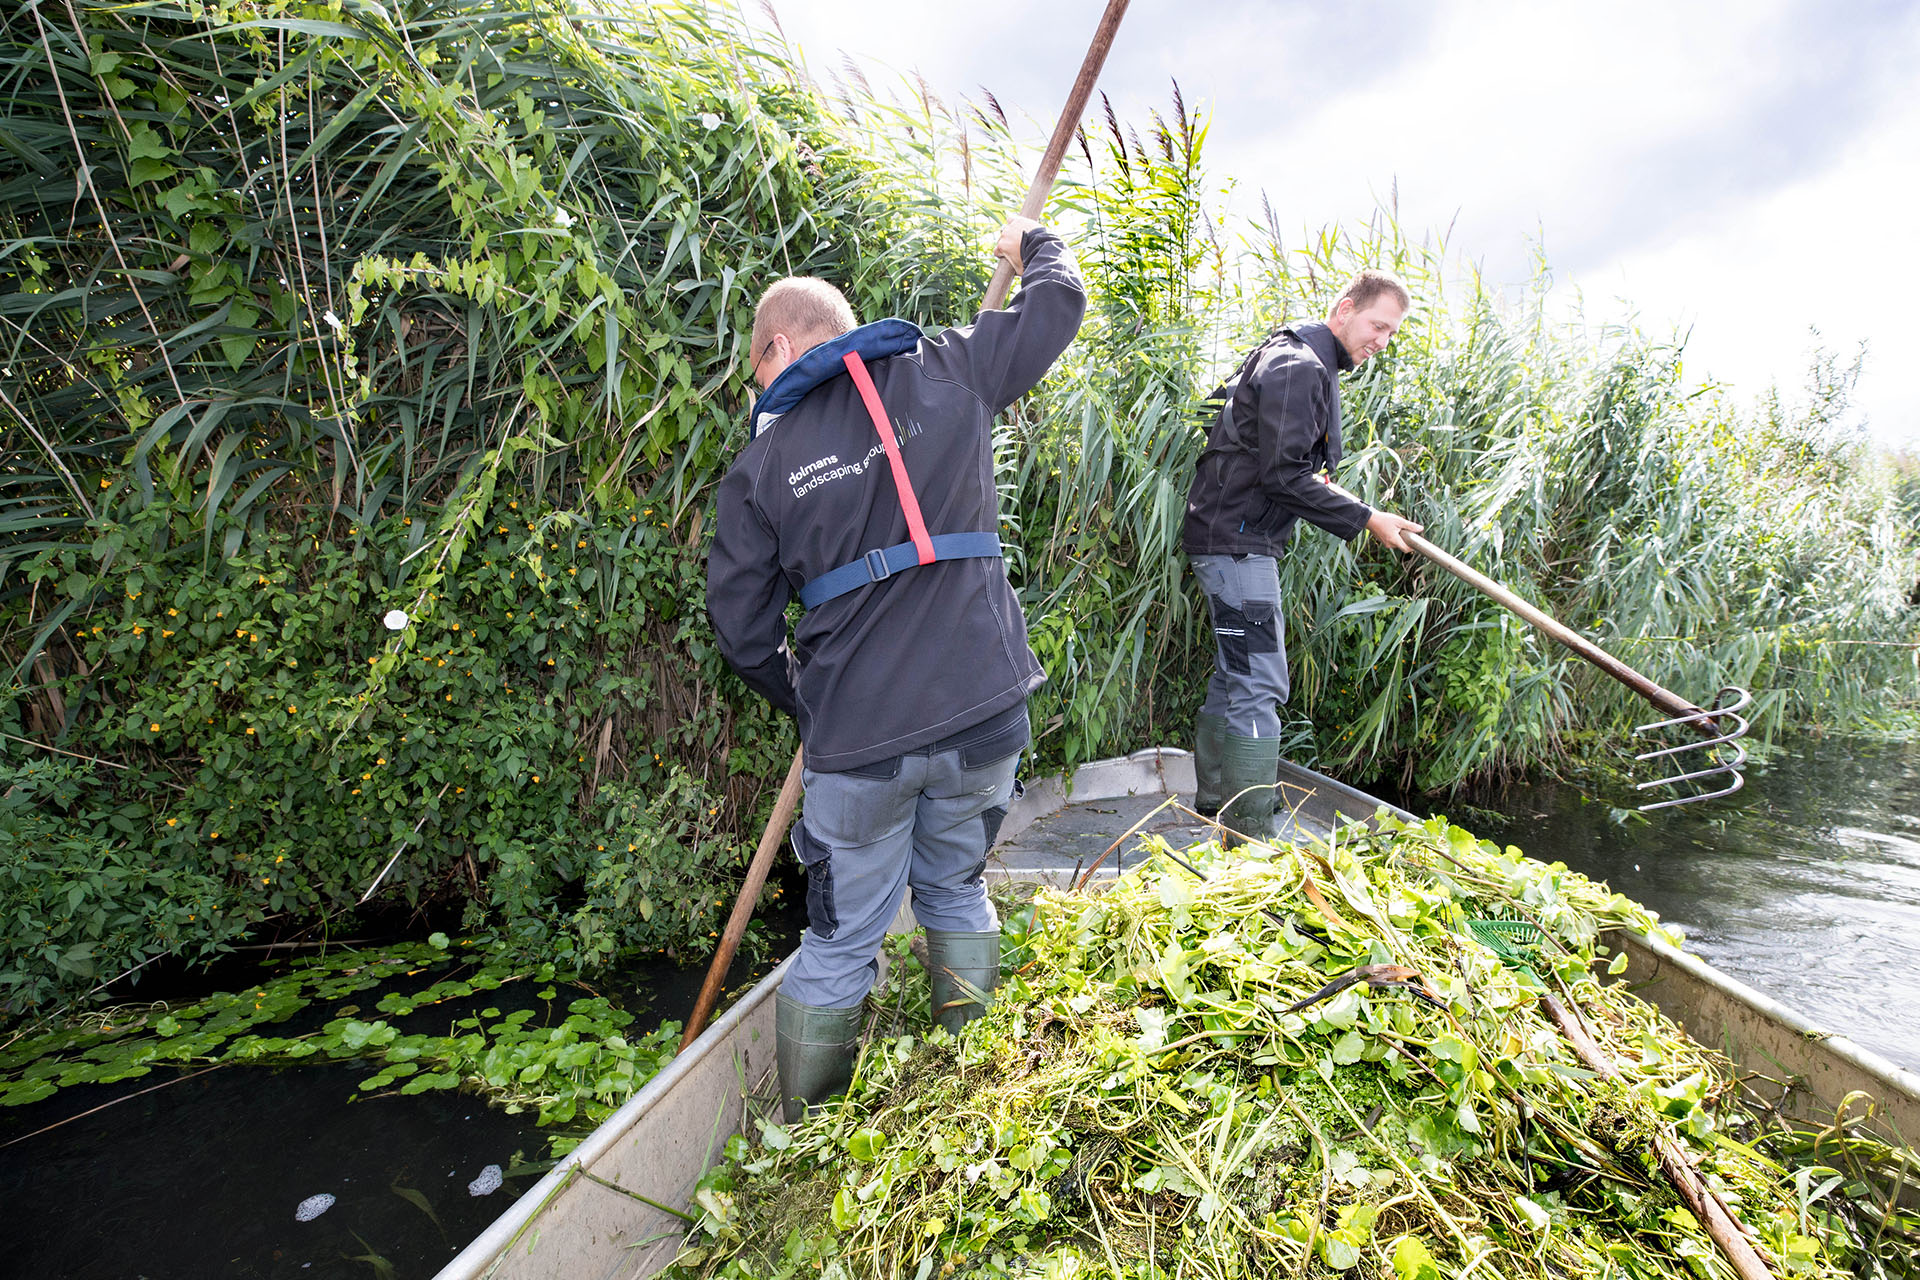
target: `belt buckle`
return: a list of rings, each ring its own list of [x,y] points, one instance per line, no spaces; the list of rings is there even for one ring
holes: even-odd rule
[[[875,548],[865,553],[863,559],[871,582],[876,583],[892,576],[892,571],[886,562],[884,550]]]

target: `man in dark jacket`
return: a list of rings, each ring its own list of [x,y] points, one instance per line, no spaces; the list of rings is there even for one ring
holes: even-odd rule
[[[1324,322],[1282,328],[1253,352],[1214,397],[1223,401],[1190,489],[1183,541],[1197,579],[1207,595],[1217,644],[1216,663],[1195,732],[1196,808],[1211,815],[1231,800],[1220,821],[1231,830],[1262,840],[1273,837],[1280,722],[1277,707],[1288,697],[1289,683],[1279,599],[1277,560],[1301,518],[1347,541],[1364,529],[1390,548],[1407,552],[1403,534],[1423,527],[1389,512],[1373,509],[1330,481],[1341,456],[1340,398],[1336,377],[1385,347],[1411,307],[1407,288],[1390,273],[1368,269],[1354,278],[1340,294]]]
[[[752,437],[719,487],[707,606],[724,657],[751,687],[799,719],[807,800],[793,839],[807,873],[808,928],[777,998],[777,1061],[788,1118],[847,1085],[880,942],[907,889],[927,938],[936,1017],[952,1031],[982,1011],[977,998],[998,980],[999,926],[982,881],[986,855],[1015,790],[1015,767],[1029,736],[1025,698],[1045,680],[1001,560],[990,425],[995,415],[1037,384],[1079,330],[1086,293],[1064,241],[1038,223],[1016,216],[1001,230],[994,250],[1024,276],[1012,306],[928,338],[906,320],[857,326],[845,298],[824,280],[782,279],[758,303],[751,340],[752,375],[764,391],[752,410]],[[805,608],[789,641],[785,609],[797,597]]]

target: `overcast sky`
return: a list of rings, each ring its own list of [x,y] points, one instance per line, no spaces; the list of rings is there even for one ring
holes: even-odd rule
[[[1450,250],[1501,285],[1525,280],[1535,245],[1543,245],[1565,299],[1577,289],[1590,320],[1634,317],[1653,334],[1689,331],[1687,374],[1726,382],[1744,402],[1775,382],[1791,397],[1801,389],[1816,341],[1849,359],[1863,341],[1868,356],[1854,405],[1877,441],[1920,452],[1920,383],[1906,366],[1920,330],[1916,197],[1920,197],[1920,4],[1913,0],[1620,0],[1608,5],[1540,0],[1286,0],[1133,0],[1100,83],[1125,119],[1144,124],[1149,107],[1170,111],[1170,82],[1210,114],[1209,175],[1236,184],[1234,212],[1253,214],[1264,190],[1290,232],[1366,216],[1397,187],[1402,224],[1415,237],[1452,228]],[[773,0],[785,32],[819,76],[853,53],[870,69],[917,70],[947,99],[991,91],[1011,114],[1032,116],[1037,139],[1061,108],[1105,0],[973,0],[935,4],[896,0]]]

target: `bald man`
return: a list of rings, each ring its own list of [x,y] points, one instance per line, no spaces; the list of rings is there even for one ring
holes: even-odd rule
[[[1086,295],[1065,241],[1038,223],[1016,216],[1000,231],[995,248],[1023,277],[1012,305],[931,337],[898,318],[860,326],[841,292],[823,280],[791,277],[772,284],[757,305],[749,351],[752,377],[764,391],[752,409],[752,436],[719,487],[707,606],[724,657],[750,686],[798,720],[804,755],[805,807],[793,839],[807,874],[808,928],[777,998],[777,1061],[789,1120],[849,1082],[880,944],[905,892],[926,932],[935,1017],[951,1031],[982,1011],[979,1000],[998,981],[999,925],[982,883],[985,859],[1014,793],[1016,764],[1029,739],[1026,697],[1045,680],[1001,559],[992,418],[1037,384],[1078,332]],[[796,597],[805,608],[789,640],[785,610]]]

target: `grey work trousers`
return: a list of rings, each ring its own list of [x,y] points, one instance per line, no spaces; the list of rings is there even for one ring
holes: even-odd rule
[[[1216,659],[1202,713],[1224,717],[1229,735],[1272,739],[1282,732],[1278,706],[1286,702],[1290,686],[1279,597],[1277,561],[1273,556],[1194,555],[1189,559],[1196,578],[1207,596],[1216,642]]]
[[[906,891],[911,890],[914,915],[927,930],[986,932],[1000,927],[982,881],[986,858],[1015,791],[1019,752],[983,760],[973,748],[960,747],[923,754],[908,754],[853,772],[803,772],[806,803],[793,840],[807,871],[808,927],[781,991],[791,999],[815,1007],[846,1008],[861,1002],[875,980],[877,951]],[[1004,751],[1003,742],[982,744],[985,749]]]

